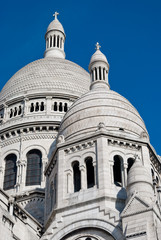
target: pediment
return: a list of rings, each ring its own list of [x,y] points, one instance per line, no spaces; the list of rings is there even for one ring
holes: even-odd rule
[[[128,202],[121,215],[122,217],[126,215],[129,215],[137,213],[146,211],[147,209],[148,211],[150,206],[143,200],[141,198],[138,193],[134,193],[134,194]]]

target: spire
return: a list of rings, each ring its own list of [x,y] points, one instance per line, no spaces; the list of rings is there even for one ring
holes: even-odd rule
[[[108,79],[109,65],[106,57],[100,50],[101,47],[99,43],[97,42],[95,46],[96,46],[96,50],[94,54],[92,55],[89,66],[89,69],[91,77],[91,87],[92,89],[98,87],[102,87],[100,86],[105,87],[105,85],[108,90],[109,88]]]
[[[65,38],[65,33],[62,25],[59,21],[57,17],[60,14],[57,12],[56,11],[53,15],[55,18],[49,25],[47,29],[47,31],[45,35],[46,45],[46,49],[44,55],[44,57],[50,57],[61,58],[65,58],[64,46]]]

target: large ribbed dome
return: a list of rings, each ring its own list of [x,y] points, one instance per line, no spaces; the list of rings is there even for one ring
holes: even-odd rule
[[[64,135],[65,140],[78,138],[82,136],[86,136],[88,134],[96,132],[100,123],[104,123],[105,127],[109,132],[129,134],[135,138],[139,138],[143,132],[147,132],[146,128],[142,119],[136,109],[123,97],[117,93],[113,91],[101,88],[99,89],[93,89],[85,94],[73,104],[65,116],[62,122],[59,135]]]
[[[78,97],[84,93],[89,89],[90,79],[89,74],[82,68],[78,65],[70,61],[64,59],[56,58],[48,58],[41,59],[33,62],[27,65],[17,72],[6,84],[3,88],[0,94],[0,102],[4,102],[7,100],[31,94],[41,94],[52,93],[70,95],[76,97]]]

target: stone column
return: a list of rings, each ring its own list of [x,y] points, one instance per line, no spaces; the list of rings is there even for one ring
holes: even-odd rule
[[[50,114],[51,112],[52,101],[52,97],[51,96],[47,96],[46,99],[46,114]]]
[[[99,186],[100,189],[105,189],[109,188],[110,184],[110,173],[109,160],[108,143],[106,138],[105,137],[101,137],[97,139],[97,164],[98,178],[98,183],[96,182]],[[100,131],[102,131],[101,129]]]
[[[66,195],[66,191],[65,186],[66,186],[65,182],[66,184],[66,179],[64,169],[64,164],[65,166],[64,161],[65,161],[64,158],[64,150],[59,150],[58,156],[57,156],[58,172],[57,177],[58,181],[57,196],[57,206],[59,209],[59,206],[62,207],[64,196]]]
[[[26,182],[26,177],[27,165],[27,161],[26,160],[22,160],[21,163],[21,184],[20,182],[21,186],[21,190],[23,190],[25,188]]]
[[[8,113],[9,115],[8,110],[8,106],[5,104],[3,104],[4,110],[3,120],[4,122],[7,121],[8,117]]]
[[[97,80],[96,79],[95,73],[95,69],[93,69],[93,81]]]
[[[66,187],[67,191],[65,192],[69,193],[73,193],[74,191],[73,176],[72,170],[70,169],[69,168],[66,172],[67,182]]]
[[[96,161],[93,162],[94,172],[94,186],[97,186],[97,181],[98,183],[97,178],[97,166]]]
[[[123,165],[124,171],[124,182],[125,186],[124,187],[128,186],[127,185],[127,169],[128,167],[127,160],[126,160]]]
[[[81,173],[81,190],[87,189],[87,180],[86,169],[85,165],[81,165],[80,167],[79,165],[79,169]]]
[[[110,167],[110,172],[111,180],[111,184],[114,184],[114,179],[113,168],[114,164],[113,160],[111,160],[109,161]]]
[[[23,114],[26,115],[27,115],[29,107],[28,102],[29,104],[29,99],[28,98],[24,98],[24,105]]]

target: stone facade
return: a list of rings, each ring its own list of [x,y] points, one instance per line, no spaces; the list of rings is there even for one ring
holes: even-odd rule
[[[122,240],[126,239],[153,240],[161,240],[161,189],[160,185],[161,165],[161,160],[151,145],[144,122],[135,108],[123,97],[110,89],[108,79],[109,65],[106,57],[100,50],[100,45],[96,43],[96,51],[91,58],[89,66],[90,75],[83,69],[77,65],[65,59],[64,44],[66,36],[63,27],[57,18],[58,13],[54,13],[55,18],[50,24],[45,35],[46,47],[44,58],[27,65],[12,77],[4,87],[0,95],[0,111],[1,117],[0,134],[1,138],[0,147],[0,188],[5,189],[0,192],[0,210],[1,218],[0,227],[7,239],[23,239],[62,240]]]

